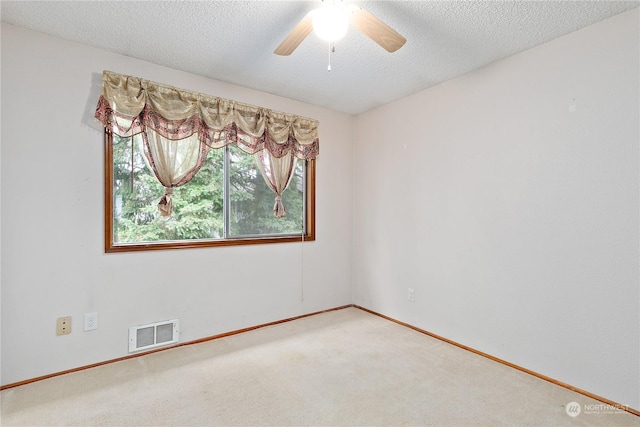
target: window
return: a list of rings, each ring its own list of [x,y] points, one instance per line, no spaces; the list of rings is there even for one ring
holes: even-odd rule
[[[285,217],[279,218],[274,217],[274,194],[263,178],[253,155],[247,154],[234,145],[209,150],[205,162],[189,183],[174,189],[171,217],[161,217],[157,205],[165,190],[146,163],[141,144],[141,133],[125,138],[116,135],[105,129],[105,252],[113,252],[285,242],[315,240],[315,160],[298,160],[288,187],[282,194],[282,200],[287,212]]]
[[[104,70],[101,92],[94,117],[105,127],[105,252],[111,252],[315,240],[315,159],[319,153],[318,121],[308,118],[195,92]]]

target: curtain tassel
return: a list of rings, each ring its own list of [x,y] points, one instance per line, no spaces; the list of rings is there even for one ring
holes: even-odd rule
[[[282,196],[278,194],[275,198],[275,202],[273,210],[276,218],[282,218],[286,216],[286,211],[284,205],[282,201]]]
[[[165,193],[161,199],[158,204],[158,208],[162,217],[170,217],[172,213],[172,196],[175,189],[169,187],[165,189]]]

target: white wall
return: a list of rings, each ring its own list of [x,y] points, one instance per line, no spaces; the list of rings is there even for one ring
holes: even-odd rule
[[[357,117],[354,168],[354,303],[363,306],[617,402],[640,409],[639,172],[639,11],[635,9],[505,60]],[[407,302],[408,287],[415,288],[415,303]],[[576,109],[570,113],[569,106],[575,98]]]
[[[639,18],[637,9],[358,117],[352,146],[353,118],[347,115],[192,75],[2,24],[2,124],[1,137],[2,274],[2,385],[126,355],[128,326],[175,317],[181,319],[185,341],[353,302],[615,401],[640,409],[639,170]],[[290,244],[118,254],[103,254],[102,132],[92,117],[103,68],[321,120],[321,156],[318,162],[317,242]],[[55,318],[72,314],[74,331],[70,336],[55,337]],[[84,334],[81,329],[82,313],[98,311],[101,328]],[[284,260],[295,266],[277,278],[273,264]],[[416,302],[406,301],[407,287],[416,289]],[[304,272],[304,302],[300,301],[300,273]],[[574,98],[577,110],[568,112]]]
[[[208,79],[58,39],[2,23],[2,368],[2,385],[127,355],[128,326],[179,317],[184,342],[228,331],[351,303],[351,187],[342,183],[351,181],[351,148],[353,117],[294,101]],[[100,90],[100,74],[105,69],[320,120],[321,153],[317,165],[317,238],[316,242],[219,248],[108,254],[103,253],[103,164],[102,129],[92,117]],[[55,336],[55,319],[67,315],[73,316],[73,332],[67,336]],[[99,330],[82,332],[82,313],[99,312]],[[301,277],[304,272],[304,298],[301,302]]]

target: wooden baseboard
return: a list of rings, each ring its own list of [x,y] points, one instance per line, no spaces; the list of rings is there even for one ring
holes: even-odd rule
[[[134,354],[118,358],[79,367],[38,377],[0,386],[0,390],[7,389],[39,381],[63,375],[88,369],[100,366],[130,359],[150,354],[175,348],[185,346],[201,343],[242,333],[266,327],[280,324],[319,314],[343,309],[353,307],[353,305],[347,305],[315,312],[254,326],[232,331],[191,341],[180,343],[174,345]]]
[[[356,308],[414,330],[421,333],[481,356],[531,375],[561,387],[565,388],[601,402],[610,406],[616,409],[624,411],[640,417],[640,411],[636,409],[618,403],[597,395],[546,376],[536,372],[501,359],[435,334],[409,324],[381,314],[363,307],[356,305],[352,306]]]
[[[38,377],[18,382],[0,386],[0,390],[7,389],[43,380],[104,365],[134,358],[174,348],[196,344],[242,333],[299,319],[342,309],[353,307],[409,328],[426,335],[502,364],[562,387],[596,400],[615,408],[640,417],[640,411],[636,409],[626,406],[554,379],[472,348],[406,323],[354,304],[329,309],[280,320],[237,330],[161,348],[122,357]]]

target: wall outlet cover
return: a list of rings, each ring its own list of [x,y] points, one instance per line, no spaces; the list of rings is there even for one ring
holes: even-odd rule
[[[59,335],[67,335],[71,333],[71,316],[64,316],[66,317],[61,317],[57,319],[56,324],[56,334]]]
[[[92,313],[85,313],[84,316],[84,331],[87,331],[94,330],[98,329],[98,314],[99,313],[96,312]]]

